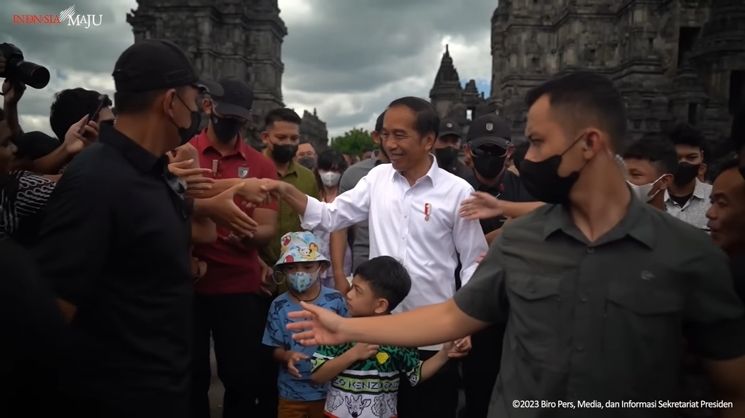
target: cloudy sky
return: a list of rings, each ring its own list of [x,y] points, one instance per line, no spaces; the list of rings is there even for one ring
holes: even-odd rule
[[[392,99],[405,95],[428,96],[445,44],[450,44],[450,51],[463,83],[472,78],[487,95],[490,70],[489,24],[497,0],[279,0],[281,15],[289,30],[283,46],[284,75],[283,92],[285,104],[299,111],[317,109],[318,115],[327,122],[332,137],[354,127],[370,128],[378,114]],[[0,13],[0,41],[14,43],[22,49],[27,60],[45,64],[53,74],[50,83],[44,90],[28,89],[20,105],[24,129],[49,131],[48,112],[54,93],[65,88],[81,87],[113,93],[113,81],[110,75],[116,58],[133,40],[132,30],[126,22],[126,13],[137,8],[137,0],[4,0]],[[12,24],[12,16],[22,14],[57,14],[74,3],[79,14],[103,14],[102,26],[85,29],[81,27]]]

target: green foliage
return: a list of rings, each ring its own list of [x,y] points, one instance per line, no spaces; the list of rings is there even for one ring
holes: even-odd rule
[[[369,132],[363,129],[355,128],[346,132],[341,136],[331,139],[331,148],[345,154],[356,156],[361,156],[364,152],[374,150],[376,147]]]

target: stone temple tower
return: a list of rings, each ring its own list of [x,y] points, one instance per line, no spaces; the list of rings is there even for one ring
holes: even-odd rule
[[[492,89],[489,101],[504,116],[513,121],[514,135],[523,135],[525,112],[524,96],[528,90],[556,74],[579,69],[586,69],[602,73],[614,81],[624,96],[628,111],[630,132],[635,139],[646,133],[662,132],[676,122],[687,122],[699,128],[714,145],[728,134],[728,128],[735,108],[745,105],[745,0],[630,0],[621,2],[609,0],[557,0],[553,1],[501,0],[492,17]]]
[[[278,0],[137,0],[138,8],[127,15],[127,21],[131,24],[136,42],[143,39],[154,38],[169,39],[183,48],[191,58],[196,68],[202,75],[216,80],[228,76],[237,77],[252,86],[254,91],[253,114],[253,132],[261,128],[264,116],[269,110],[283,106],[282,93],[282,76],[284,68],[281,58],[281,46],[288,31],[279,15]]]

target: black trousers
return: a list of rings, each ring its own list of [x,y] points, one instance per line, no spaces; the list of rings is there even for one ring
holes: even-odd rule
[[[463,375],[463,384],[465,393],[466,409],[465,418],[486,418],[492,393],[500,367],[503,339],[505,328],[505,324],[497,324],[471,335],[472,349],[468,356],[464,357],[461,364]]]
[[[433,376],[429,379],[420,383],[414,387],[410,386],[404,377],[399,385],[398,404],[398,418],[455,418],[458,401],[458,388],[459,382],[458,361],[450,360]],[[427,351],[419,350],[421,360],[426,360],[435,355],[437,351]]]
[[[251,294],[202,295],[196,294],[194,300],[194,320],[195,326],[191,405],[191,417],[196,418],[210,418],[208,392],[211,380],[210,355],[210,335],[214,343],[214,347],[217,363],[217,373],[225,388],[223,418],[263,416],[259,413],[258,398],[263,386],[276,386],[276,380],[272,382],[263,381],[260,377],[260,371],[263,363],[267,362],[267,349],[261,344],[270,300],[260,295]],[[271,407],[276,411],[276,403]]]

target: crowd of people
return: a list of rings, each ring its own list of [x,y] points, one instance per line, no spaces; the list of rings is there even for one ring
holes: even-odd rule
[[[78,86],[57,93],[49,111],[52,135],[22,131],[17,109],[26,85],[9,77],[3,84],[4,103],[0,119],[0,320],[9,333],[2,352],[0,416],[153,417],[209,418],[211,378],[215,372],[225,388],[221,414],[227,418],[401,417],[406,418],[564,417],[744,417],[745,405],[745,109],[734,117],[731,150],[712,171],[704,134],[683,123],[663,135],[652,133],[632,143],[622,97],[609,79],[591,72],[574,72],[545,82],[529,92],[525,140],[512,137],[513,122],[491,113],[472,119],[465,134],[457,120],[440,119],[429,101],[411,96],[394,99],[380,114],[371,134],[378,150],[356,162],[334,150],[317,150],[300,136],[300,117],[290,108],[268,111],[260,134],[262,149],[253,148],[242,135],[251,115],[253,90],[239,79],[201,80],[183,50],[168,40],[144,40],[125,49],[113,67],[114,98]],[[646,408],[587,409],[593,403],[631,401]],[[675,407],[654,407],[659,400]]]

